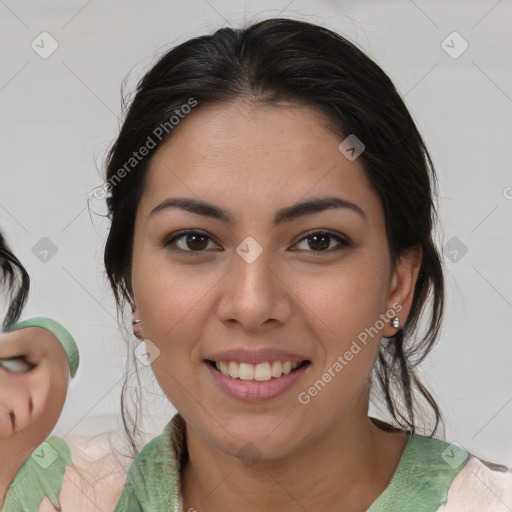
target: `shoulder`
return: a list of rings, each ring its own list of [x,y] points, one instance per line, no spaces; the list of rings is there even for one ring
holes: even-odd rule
[[[421,436],[414,436],[409,451],[409,464],[410,470],[417,464],[422,466],[424,479],[431,482],[432,488],[437,487],[440,492],[441,505],[437,510],[441,512],[510,512],[512,508],[512,469],[504,465],[490,462],[482,459],[473,454],[468,452],[456,443],[449,443],[439,439]]]
[[[512,508],[512,468],[486,461],[470,453],[467,461],[454,479],[448,493],[448,499],[446,505],[439,509],[440,512],[509,512]]]
[[[116,511],[130,511],[134,510],[141,511],[164,510],[175,511],[180,489],[179,480],[179,472],[174,451],[171,442],[171,421],[164,429],[162,433],[145,444],[131,465],[128,470],[125,484],[120,498],[117,504]]]
[[[383,510],[409,511],[466,512],[510,512],[512,503],[509,496],[512,489],[512,475],[509,468],[483,461],[468,452],[456,443],[451,443],[431,437],[409,433],[409,437],[398,466],[388,486],[372,505],[368,512],[379,512]]]
[[[128,469],[127,477],[127,481],[131,479],[136,475],[139,475],[144,478],[150,473],[154,472],[156,468],[165,465],[169,462],[170,448],[171,450],[168,433],[165,429],[163,432],[147,442],[142,448]]]
[[[71,452],[71,463],[66,467],[59,499],[62,510],[78,510],[82,512],[113,511],[124,486],[127,470],[133,458],[123,455],[113,448],[108,435],[100,435],[90,438],[78,437],[66,440]],[[39,510],[43,512],[55,510],[49,499],[45,497]]]

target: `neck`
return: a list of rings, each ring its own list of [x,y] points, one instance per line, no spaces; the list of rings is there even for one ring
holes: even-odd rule
[[[342,509],[346,512],[367,510],[389,483],[397,467],[407,439],[406,433],[402,431],[390,433],[375,426],[365,412],[356,423],[352,417],[330,431],[322,433],[315,442],[311,443],[285,458],[259,461],[253,465],[245,464],[237,458],[219,450],[193,429],[187,427],[187,448],[189,452],[189,461],[183,471],[182,492],[185,510],[207,510],[211,512],[238,512],[243,504],[243,512],[294,510],[329,510]]]

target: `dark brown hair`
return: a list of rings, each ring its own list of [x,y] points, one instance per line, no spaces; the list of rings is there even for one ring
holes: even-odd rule
[[[30,284],[30,279],[26,270],[10,249],[1,233],[0,234],[0,291],[7,296],[8,302],[7,312],[3,321],[3,329],[8,330],[12,324],[17,322],[25,304],[28,295]]]

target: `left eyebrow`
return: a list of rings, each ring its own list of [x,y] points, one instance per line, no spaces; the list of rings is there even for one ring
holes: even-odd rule
[[[285,207],[277,211],[274,217],[274,225],[278,225],[289,222],[301,217],[312,214],[335,208],[347,209],[355,212],[365,220],[367,220],[366,214],[358,205],[340,197],[333,196],[329,196],[296,203],[290,206]],[[230,225],[234,223],[234,214],[230,211],[209,203],[190,198],[182,197],[176,197],[167,199],[152,209],[150,216],[167,209],[172,208],[178,208],[199,215],[216,219]]]

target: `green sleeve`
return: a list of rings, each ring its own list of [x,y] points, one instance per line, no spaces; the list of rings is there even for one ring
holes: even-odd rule
[[[115,512],[180,512],[180,498],[179,493],[180,487],[179,476],[173,451],[170,442],[170,424],[165,428],[163,433],[146,444],[135,459],[128,471],[125,486],[116,506]]]
[[[71,453],[67,444],[60,438],[53,436],[33,451],[31,455],[17,472],[8,489],[2,512],[12,512],[16,511],[31,512],[38,512],[40,504],[46,495],[55,507],[60,511],[59,496],[61,491],[66,466],[71,464]]]
[[[441,440],[415,434],[410,437],[397,469],[388,486],[366,512],[394,512],[403,511],[426,512],[436,512],[447,503],[448,491],[453,480],[468,460],[469,455],[465,450]]]

